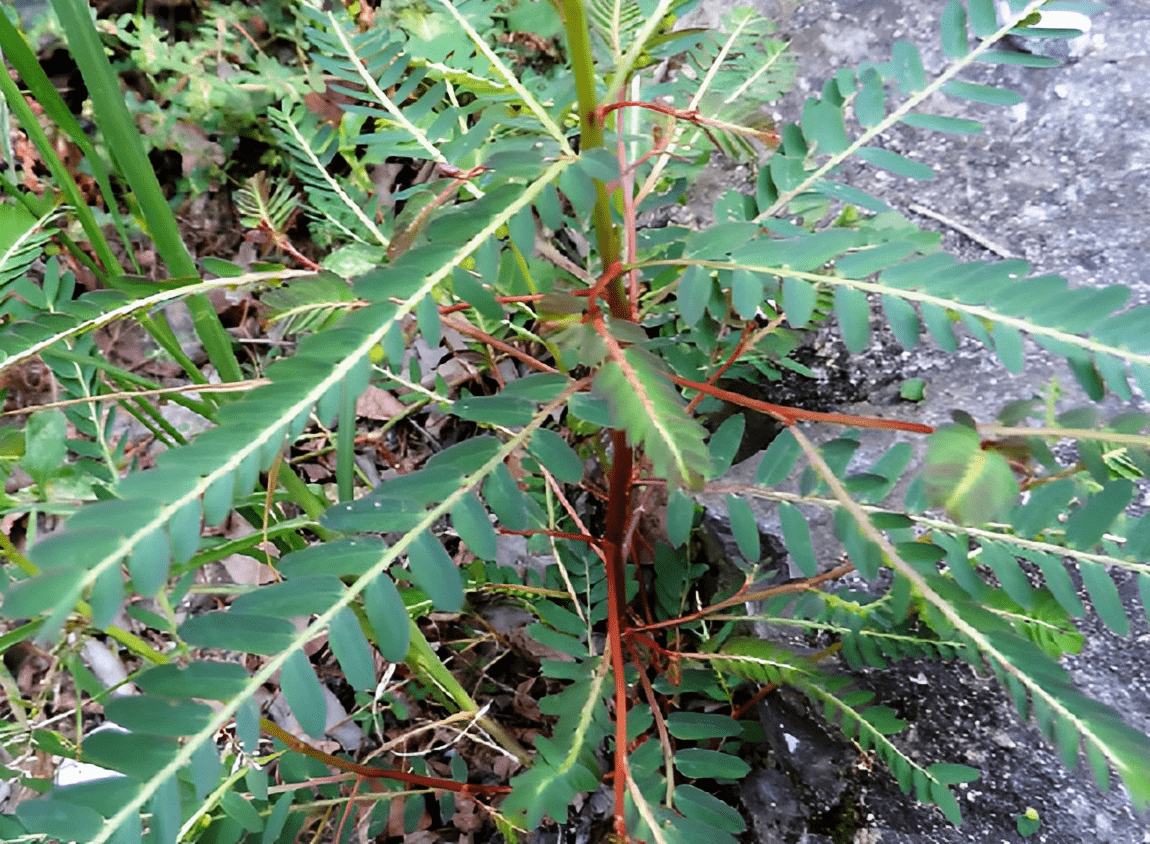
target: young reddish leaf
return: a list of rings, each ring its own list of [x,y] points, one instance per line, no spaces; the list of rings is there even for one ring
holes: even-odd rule
[[[977,431],[963,425],[952,424],[941,428],[929,437],[924,476],[927,495],[933,505],[944,507],[951,517],[964,524],[976,525],[1004,519],[1018,498],[1019,486],[1005,458],[996,451],[982,449]]]
[[[660,361],[644,348],[633,346],[624,350],[622,363],[613,359],[600,371],[594,382],[595,389],[607,399],[614,425],[626,431],[629,443],[643,448],[657,475],[666,478],[672,483],[699,487],[710,470],[710,456],[704,441],[706,433],[700,424],[686,413],[685,404],[670,382]]]

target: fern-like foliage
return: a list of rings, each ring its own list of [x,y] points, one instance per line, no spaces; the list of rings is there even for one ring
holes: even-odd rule
[[[94,397],[102,378],[130,375],[94,363],[88,337],[97,328],[214,287],[288,280],[263,300],[300,337],[294,352],[267,367],[266,382],[208,412],[215,426],[123,478],[99,414],[72,418],[105,468],[102,495],[32,547],[3,584],[3,615],[28,621],[6,639],[57,640],[69,624],[117,634],[157,666],[134,676],[143,694],[107,703],[107,717],[131,731],[86,737],[80,755],[117,776],[25,803],[16,815],[24,832],[94,842],[174,839],[208,815],[213,836],[245,824],[248,840],[291,840],[302,822],[294,793],[267,795],[253,769],[244,799],[213,741],[231,719],[248,758],[260,753],[257,690],[275,675],[303,733],[321,739],[327,723],[323,687],[302,648],[322,634],[354,689],[374,692],[374,651],[425,678],[525,765],[502,808],[510,829],[564,816],[576,795],[599,786],[612,720],[661,737],[631,748],[615,782],[627,827],[645,841],[729,840],[743,830],[737,812],[694,783],[743,777],[742,724],[711,709],[733,703],[729,679],[796,685],[862,746],[876,751],[904,788],[959,820],[949,785],[970,779],[971,768],[907,758],[890,738],[902,724],[843,680],[778,647],[701,627],[701,649],[652,679],[644,669],[629,701],[619,655],[660,666],[668,651],[636,628],[600,647],[598,627],[640,582],[609,584],[608,547],[555,502],[562,484],[579,485],[602,428],[623,432],[645,492],[623,496],[627,515],[648,490],[667,489],[667,540],[650,542],[657,578],[649,628],[689,622],[698,565],[686,554],[695,508],[686,490],[714,479],[734,460],[742,428],[726,423],[708,438],[677,385],[702,383],[784,318],[795,331],[833,311],[849,350],[865,348],[875,298],[898,339],[909,347],[925,332],[952,351],[957,321],[1017,370],[1023,334],[1068,360],[1091,397],[1150,387],[1146,306],[1125,310],[1127,289],[1078,290],[1021,262],[960,264],[877,200],[828,178],[850,155],[903,176],[925,177],[926,169],[879,146],[881,132],[899,122],[933,130],[974,131],[974,124],[922,111],[931,94],[1008,104],[1013,95],[959,78],[974,61],[1032,61],[993,49],[1043,4],[1014,2],[1001,22],[991,0],[950,3],[941,30],[949,67],[929,81],[913,46],[898,44],[889,62],[838,73],[780,134],[781,148],[761,167],[755,197],[726,198],[722,223],[698,234],[674,227],[632,235],[618,256],[638,324],[601,316],[591,238],[649,207],[676,202],[684,187],[660,182],[672,154],[704,131],[743,139],[761,129],[743,110],[776,94],[786,66],[759,19],[740,12],[717,40],[670,33],[672,0],[641,17],[630,4],[602,0],[587,9],[612,63],[609,103],[622,91],[656,94],[642,64],[690,44],[677,85],[697,77],[670,141],[639,163],[598,147],[575,154],[567,134],[584,119],[567,79],[524,86],[482,36],[494,4],[439,2],[451,30],[442,41],[377,27],[362,33],[346,15],[307,11],[312,60],[347,103],[336,126],[291,103],[271,112],[272,127],[314,219],[334,245],[354,245],[372,268],[349,279],[263,273],[144,291],[119,278],[123,289],[76,296],[59,273],[42,288],[18,285],[43,244],[26,220],[3,254],[12,290],[0,368],[42,355],[72,396]],[[1101,785],[1116,771],[1139,806],[1150,802],[1143,766],[1150,740],[1074,689],[1056,659],[1078,644],[1069,620],[1086,611],[1068,568],[1076,565],[1092,608],[1118,633],[1129,625],[1111,571],[1133,571],[1150,597],[1150,518],[1123,514],[1150,467],[1146,417],[1054,417],[1038,405],[1013,406],[997,425],[961,419],[931,436],[924,480],[914,483],[898,513],[884,503],[910,463],[910,447],[897,445],[863,472],[851,471],[859,440],[851,432],[817,449],[796,424],[766,451],[753,490],[725,498],[739,553],[755,568],[761,541],[746,495],[775,499],[792,560],[810,578],[820,569],[804,510],[826,507],[855,570],[873,584],[890,567],[894,584],[876,596],[831,591],[799,597],[787,622],[840,638],[848,665],[881,665],[910,654],[961,658],[996,674],[1072,765],[1082,749]],[[540,705],[554,729],[536,740],[534,759],[486,717],[433,654],[412,616],[461,609],[467,588],[498,581],[499,531],[529,533],[555,555],[545,580],[527,588],[534,638],[572,658],[541,669],[555,692]],[[355,402],[373,379],[413,392],[479,432],[357,499],[354,480]],[[262,533],[220,547],[273,555],[278,577],[213,612],[178,622],[175,613],[200,567],[219,557],[201,536],[236,508]],[[480,344],[487,360],[507,353],[543,372],[454,393],[407,358],[405,332],[418,331],[432,349],[444,343],[445,326]],[[321,498],[283,466],[282,453],[313,420],[334,434],[340,502]],[[411,186],[409,219],[391,219],[367,170],[392,157],[445,181]],[[157,610],[138,613],[175,647],[179,662],[121,634],[115,621],[128,595],[154,599]],[[291,213],[286,191],[248,192],[251,217],[275,223]],[[257,669],[197,658],[198,647],[266,657]],[[1073,440],[1081,463],[1068,472],[1042,443],[1054,436]],[[279,769],[286,783],[329,773],[315,760]],[[584,453],[545,425],[563,411]],[[624,110],[608,150],[636,143]],[[304,512],[291,518],[271,506],[286,489]],[[605,186],[643,185],[613,207]],[[798,493],[778,489],[802,456]],[[448,549],[476,557],[466,580]],[[767,602],[763,615],[780,616],[789,598]]]
[[[16,283],[25,276],[32,264],[41,257],[45,246],[55,234],[52,221],[67,214],[67,206],[55,208],[37,218],[21,206],[13,204],[0,205],[0,292],[0,302],[14,295],[23,298],[31,295],[34,301],[39,298],[26,280],[22,286]],[[13,304],[9,302],[0,312],[10,313]]]

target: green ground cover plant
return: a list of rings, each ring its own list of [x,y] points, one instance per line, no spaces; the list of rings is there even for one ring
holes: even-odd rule
[[[1101,788],[1116,774],[1139,809],[1150,803],[1149,739],[1076,689],[1058,659],[1082,644],[1072,620],[1092,610],[1118,635],[1130,627],[1114,578],[1135,577],[1150,614],[1150,518],[1125,515],[1149,463],[1145,413],[1065,412],[1022,396],[991,421],[960,413],[945,427],[783,406],[737,395],[721,379],[768,381],[801,365],[789,357],[804,330],[832,319],[849,351],[863,351],[879,316],[908,349],[924,334],[953,353],[959,324],[1014,372],[1024,365],[1024,336],[1066,360],[1091,400],[1150,389],[1150,312],[1119,285],[1078,290],[1022,261],[961,263],[885,203],[835,178],[851,157],[907,178],[932,178],[929,167],[882,147],[882,133],[899,123],[930,131],[977,133],[976,121],[938,113],[946,98],[1009,106],[1019,95],[969,78],[980,65],[1050,66],[1054,60],[1003,48],[1006,35],[1065,38],[1077,32],[1040,28],[1042,10],[1098,4],[1010,0],[1004,19],[990,0],[950,1],[938,26],[947,68],[929,77],[913,44],[898,41],[888,62],[837,71],[790,124],[771,126],[761,107],[788,87],[792,64],[765,21],[749,10],[732,11],[719,32],[673,28],[691,4],[672,0],[496,4],[442,0],[384,27],[353,11],[300,8],[293,21],[306,57],[257,103],[275,172],[246,180],[236,199],[245,226],[305,270],[269,265],[252,270],[187,250],[88,7],[76,0],[52,3],[91,95],[94,141],[62,102],[17,27],[0,14],[0,44],[19,81],[0,73],[8,113],[49,168],[53,191],[37,196],[8,168],[0,210],[1,366],[7,373],[38,358],[51,372],[58,400],[4,435],[6,469],[30,481],[1,501],[23,542],[5,536],[1,650],[32,646],[121,729],[88,734],[78,705],[69,730],[39,718],[47,702],[4,669],[8,771],[36,796],[0,818],[3,839],[109,842],[349,840],[355,829],[415,828],[429,805],[513,841],[566,816],[581,795],[609,786],[615,841],[731,841],[746,828],[728,787],[751,770],[740,754],[761,735],[752,708],[762,690],[786,684],[802,691],[848,736],[883,762],[904,791],[962,821],[951,787],[979,775],[966,764],[911,758],[898,743],[903,721],[827,663],[836,652],[853,668],[915,655],[964,660],[997,677],[1073,768],[1083,754]],[[750,488],[726,491],[727,515],[743,562],[739,582],[702,593],[695,492],[715,489],[741,446],[745,416],[703,425],[726,402],[781,423]],[[469,662],[480,642],[489,663],[510,652],[509,639],[477,610],[494,595],[529,617],[540,698],[533,719],[494,706],[504,688]],[[453,442],[377,481],[364,471],[357,401],[370,389],[387,389],[400,404],[377,437],[434,420]],[[412,705],[426,706],[452,741],[421,754],[361,761],[325,751],[331,674],[352,693],[351,717],[379,742],[429,729],[409,722]],[[710,228],[641,227],[641,219],[682,200],[687,185],[716,150],[757,164],[754,194],[725,193]],[[104,359],[93,335],[123,321],[138,324],[196,392],[148,380]],[[241,354],[207,296],[218,289],[251,291],[287,333],[269,354]],[[751,606],[772,624],[833,634],[835,645],[811,656],[756,637],[728,615]],[[923,437],[926,463],[897,502],[890,493],[911,470],[913,447],[902,441],[862,470],[851,462],[863,427]],[[774,501],[797,579],[774,587],[749,497]],[[77,656],[88,639],[108,641],[128,658],[136,694],[110,696]],[[98,781],[63,786],[19,765],[41,754],[76,757],[114,772]],[[233,553],[267,565],[267,582],[213,588],[202,572]],[[103,212],[60,159],[30,101],[82,152]],[[113,402],[167,448],[142,468],[114,426]],[[161,307],[182,300],[219,385],[185,351]],[[828,509],[849,563],[812,544],[807,513]],[[334,481],[309,484],[298,450],[303,440],[325,442]],[[186,437],[161,413],[160,396],[206,419],[204,432]],[[166,268],[165,281],[142,281],[133,260],[144,234]],[[260,709],[268,688],[278,688],[299,728],[294,734]],[[384,199],[371,174],[387,164],[419,173]],[[541,565],[522,571],[499,561],[514,536]],[[877,598],[841,586],[849,572],[891,583]],[[479,771],[450,746],[467,740],[500,762]],[[102,289],[81,293],[66,260],[86,266]],[[229,517],[248,522],[247,534],[223,539],[213,529]],[[296,248],[298,212],[320,260]],[[449,382],[439,361],[465,360],[467,377]],[[821,446],[806,433],[815,424],[842,430]],[[338,115],[308,106],[309,92],[338,103]],[[1055,459],[1056,442],[1072,445],[1073,462]]]

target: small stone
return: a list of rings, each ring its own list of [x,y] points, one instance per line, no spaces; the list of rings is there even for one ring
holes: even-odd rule
[[[993,742],[1000,747],[1010,749],[1017,747],[1017,743],[1006,733],[1002,731],[997,731],[992,737]]]

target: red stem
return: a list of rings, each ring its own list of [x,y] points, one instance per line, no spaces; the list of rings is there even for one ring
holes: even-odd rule
[[[407,772],[364,765],[323,752],[290,734],[266,718],[260,718],[260,725],[263,730],[281,741],[289,748],[331,766],[358,776],[371,779],[386,779],[434,789],[471,795],[510,793],[511,787],[467,783],[463,783],[452,780],[418,775]]]
[[[754,399],[704,383],[694,381],[671,374],[670,379],[678,384],[744,407],[770,415],[789,426],[800,420],[819,421],[875,429],[898,430],[928,434],[933,433],[935,429],[931,426],[919,423],[874,417],[835,413],[823,413],[774,404]]]
[[[502,351],[509,355],[518,359],[540,372],[555,373],[560,372],[555,368],[542,362],[512,345],[498,339],[467,323],[447,318],[442,318],[441,323],[463,334]]]

